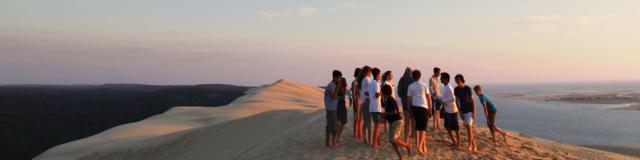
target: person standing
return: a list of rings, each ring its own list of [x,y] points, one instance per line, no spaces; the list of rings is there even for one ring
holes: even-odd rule
[[[347,95],[346,96],[347,90],[347,85],[346,87],[347,82],[345,78],[341,76],[338,85],[338,95],[337,116],[338,120],[337,129],[337,137],[336,139],[337,143],[340,143],[341,134],[342,134],[344,127],[347,123],[348,118],[347,113],[346,99]]]
[[[403,75],[400,79],[398,84],[397,93],[398,91],[398,96],[401,102],[403,114],[405,119],[404,130],[404,141],[409,144],[411,134],[416,131],[414,130],[413,130],[415,123],[414,119],[411,112],[411,107],[407,98],[407,92],[409,85],[416,81],[412,78],[412,69],[408,67],[407,67]]]
[[[326,132],[325,140],[326,146],[330,148],[335,149],[336,145],[336,136],[337,114],[338,96],[339,82],[342,75],[340,71],[334,70],[332,74],[332,81],[326,86],[324,94],[324,100],[326,115],[326,119],[325,134]]]
[[[353,125],[354,133],[354,140],[358,140],[362,139],[362,120],[361,109],[361,105],[360,101],[362,101],[359,93],[359,83],[362,79],[360,75],[361,75],[361,68],[356,68],[354,72],[354,79],[351,84],[352,101],[352,105],[354,114],[354,121]]]
[[[437,98],[441,96],[440,84],[441,86],[440,79],[440,75],[441,69],[437,67],[436,66],[433,70],[433,74],[430,79],[429,81],[429,85],[433,102],[433,106],[431,109],[432,112],[434,117],[433,121],[434,125],[433,125],[436,130],[442,129],[441,128],[440,118],[440,114],[442,107],[442,103],[440,99]]]
[[[372,136],[371,123],[371,116],[369,110],[370,100],[368,91],[369,87],[369,85],[371,82],[371,67],[367,66],[365,66],[362,70],[362,79],[360,82],[360,94],[362,101],[363,99],[361,107],[362,111],[361,111],[363,118],[363,127],[362,134],[364,137],[366,143],[372,144],[371,141]]]
[[[416,139],[417,149],[423,156],[427,153],[426,136],[426,130],[428,122],[428,118],[432,115],[428,110],[432,107],[431,98],[428,87],[425,83],[421,82],[421,73],[419,70],[415,70],[411,73],[415,81],[408,88],[407,94],[407,98],[410,103],[412,107],[412,111],[415,121],[415,129],[417,133]]]
[[[474,135],[473,124],[476,114],[475,109],[475,105],[474,101],[472,97],[472,91],[470,87],[465,84],[465,80],[463,74],[459,74],[455,76],[455,80],[457,84],[457,86],[454,91],[454,95],[456,96],[457,103],[460,108],[461,115],[463,119],[464,125],[467,130],[467,135],[469,143],[468,148],[472,153],[477,151]]]
[[[502,135],[505,142],[508,140],[506,138],[507,134],[503,131],[501,130],[495,125],[497,110],[495,106],[487,94],[483,93],[482,87],[478,85],[474,86],[474,90],[480,101],[483,107],[488,128],[489,128],[492,135],[492,139],[494,143],[497,143],[495,133],[496,132],[500,133]]]
[[[381,80],[380,69],[376,68],[374,68],[371,73],[372,73],[374,79],[373,79],[369,85],[369,92],[370,101],[369,110],[371,113],[371,118],[374,125],[373,135],[373,139],[370,139],[372,144],[373,149],[374,148],[378,148],[379,147],[380,125],[381,123],[380,118],[382,110],[381,99],[381,86],[379,81]]]
[[[407,142],[401,140],[401,137],[403,125],[403,118],[401,115],[397,102],[393,96],[393,88],[389,85],[384,85],[381,90],[382,90],[382,94],[383,100],[382,104],[385,111],[384,114],[385,119],[389,122],[390,128],[388,134],[389,141],[392,145],[400,160],[402,160],[402,156],[399,150],[399,146],[404,147],[407,151],[409,156],[411,153],[411,148],[410,143],[405,143]]]
[[[447,130],[449,136],[451,140],[451,145],[458,147],[460,146],[460,137],[458,117],[458,107],[456,104],[456,100],[453,87],[449,84],[450,82],[450,76],[447,72],[442,73],[440,78],[442,83],[441,90],[441,95],[440,99],[443,104],[444,120],[444,125]],[[456,135],[456,138],[454,140],[453,131]]]
[[[387,85],[391,87],[392,89],[391,97],[392,96],[395,100],[396,98],[396,97],[394,93],[394,87],[395,89],[393,82],[393,75],[392,71],[387,71],[382,74],[381,85],[383,86]],[[384,125],[384,131],[388,130],[388,123],[384,118],[384,116],[381,116],[381,120]],[[383,112],[384,110],[384,104],[383,106]],[[384,99],[381,100],[384,102]]]

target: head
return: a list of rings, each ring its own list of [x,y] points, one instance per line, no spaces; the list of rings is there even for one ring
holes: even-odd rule
[[[356,78],[359,77],[361,70],[361,68],[356,68],[354,72],[354,75],[352,75]]]
[[[384,73],[382,77],[384,78],[381,78],[385,81],[391,81],[393,80],[393,76],[392,71],[387,71],[385,72]]]
[[[437,67],[436,66],[433,70],[433,72],[435,77],[440,76],[441,72],[441,69]]]
[[[364,66],[362,71],[364,75],[364,77],[366,77],[370,75],[371,75],[372,69],[370,66]]]
[[[448,85],[450,82],[450,76],[447,72],[443,72],[440,77],[440,79],[443,84]]]
[[[380,72],[381,72],[380,69],[376,68],[375,68],[371,71],[371,75],[372,74],[374,79],[376,80],[380,80],[381,79],[380,75],[381,77]]]
[[[412,77],[415,81],[419,81],[421,78],[421,72],[418,70],[414,70],[412,73]]]
[[[392,87],[388,85],[383,85],[381,89],[382,95],[388,97],[390,97],[392,94]]]
[[[412,69],[408,67],[405,69],[404,75],[402,75],[408,77],[412,76]]]
[[[337,70],[333,70],[332,76],[333,78],[333,82],[334,82],[338,83],[341,79],[342,78],[342,74],[341,72]]]
[[[455,79],[455,81],[458,86],[459,87],[463,87],[465,84],[465,80],[463,75],[461,74],[457,74],[454,79]]]
[[[482,93],[482,87],[480,85],[476,85],[475,87],[474,85],[474,90],[476,94],[477,95],[481,95]]]

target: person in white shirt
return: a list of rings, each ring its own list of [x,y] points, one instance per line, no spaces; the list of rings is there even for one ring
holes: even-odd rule
[[[445,121],[444,123],[451,141],[450,145],[458,147],[460,146],[460,135],[458,117],[458,108],[455,101],[454,89],[450,84],[449,86],[450,80],[450,75],[445,72],[441,74],[440,79],[442,83],[441,87],[441,94],[440,99],[443,104],[445,113],[444,116]],[[454,130],[456,134],[456,138],[455,140],[453,134]]]
[[[417,150],[423,155],[427,154],[426,135],[426,130],[428,122],[428,118],[432,115],[428,110],[432,106],[431,99],[428,86],[420,80],[421,76],[421,72],[419,70],[415,70],[411,73],[415,82],[408,86],[407,97],[408,101],[412,107],[412,113],[416,123],[415,128],[417,134],[416,138]]]
[[[371,115],[369,111],[370,101],[369,95],[368,93],[369,89],[369,85],[371,82],[371,67],[367,66],[365,66],[362,70],[363,77],[364,77],[360,83],[360,95],[362,100],[362,104],[361,106],[363,119],[362,136],[364,136],[364,141],[370,144],[371,144],[372,133],[371,124]]]
[[[433,72],[434,72],[429,81],[429,85],[433,102],[433,106],[431,110],[433,114],[434,118],[433,124],[434,122],[434,128],[438,130],[441,129],[440,117],[442,106],[442,102],[437,98],[441,96],[440,85],[441,85],[440,80],[441,69],[437,67],[436,66],[433,70]]]
[[[370,101],[369,110],[371,113],[371,117],[372,121],[374,124],[373,139],[371,139],[372,147],[375,148],[379,147],[380,125],[382,121],[380,121],[381,112],[382,112],[381,98],[381,94],[380,90],[381,86],[379,82],[381,78],[380,73],[380,69],[376,68],[375,67],[372,71],[373,78],[374,78],[369,85],[369,92]]]

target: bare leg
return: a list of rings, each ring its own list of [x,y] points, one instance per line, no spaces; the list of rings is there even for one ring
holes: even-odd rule
[[[422,142],[423,141],[422,143],[424,152],[425,152],[426,155],[428,151],[427,149],[426,136],[426,131],[423,131],[422,135],[423,134]]]
[[[456,143],[456,142],[454,138],[453,133],[451,130],[448,130],[448,134],[451,140],[451,143],[450,143],[453,147]]]
[[[398,146],[394,143],[392,143],[392,145],[394,149],[394,150],[397,154],[400,160],[402,160],[402,155],[400,153]]]
[[[341,135],[344,128],[344,125],[347,123],[343,123],[339,122],[338,124],[338,128],[336,138],[337,136],[336,140],[339,144],[341,136]]]
[[[326,146],[326,147],[330,147],[330,134],[328,130],[325,132],[326,137],[325,135],[326,139],[325,140]]]
[[[460,143],[461,138],[460,135],[460,131],[458,130],[456,130],[455,134],[456,132],[456,140],[457,138],[456,142],[456,146],[459,147],[461,146],[461,141]]]
[[[376,122],[375,121],[374,129],[373,138],[372,142],[373,140],[373,148],[377,148],[379,146],[379,142],[380,128],[380,123]]]

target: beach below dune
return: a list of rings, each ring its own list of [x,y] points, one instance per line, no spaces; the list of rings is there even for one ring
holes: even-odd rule
[[[279,81],[277,83],[250,90],[247,95],[226,106],[216,108],[196,107],[177,107],[167,112],[142,121],[114,128],[97,135],[55,147],[40,155],[36,159],[173,159],[320,159],[397,159],[397,155],[392,149],[385,130],[380,136],[381,148],[375,150],[361,141],[353,141],[352,121],[346,126],[338,149],[328,149],[324,143],[324,131],[325,121],[321,89],[310,85],[287,81]],[[457,148],[449,146],[444,131],[433,131],[430,123],[427,143],[429,151],[426,157],[415,153],[409,156],[402,150],[403,156],[408,159],[634,159],[636,158],[605,151],[540,139],[515,132],[508,131],[510,135],[507,143],[492,144],[488,130],[480,124],[476,125],[476,139],[478,146],[478,153],[471,154],[463,147]],[[349,109],[349,121],[353,119],[351,109]],[[462,142],[467,143],[463,131]]]

